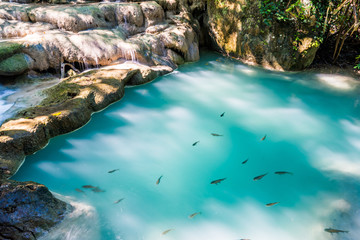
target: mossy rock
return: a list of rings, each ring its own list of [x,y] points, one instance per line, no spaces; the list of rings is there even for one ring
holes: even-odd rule
[[[23,47],[24,46],[18,43],[6,42],[0,42],[0,61],[6,59],[19,52]]]
[[[0,62],[0,76],[16,76],[24,73],[29,70],[32,66],[34,61],[31,57],[23,53],[18,53]]]

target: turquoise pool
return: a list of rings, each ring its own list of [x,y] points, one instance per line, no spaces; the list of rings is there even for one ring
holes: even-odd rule
[[[49,189],[75,206],[75,211],[59,226],[43,239],[88,239],[149,240],[168,239],[191,240],[231,240],[240,239],[263,240],[298,240],[357,239],[360,234],[360,95],[358,84],[347,76],[309,73],[278,73],[247,66],[213,53],[204,52],[199,62],[184,65],[174,72],[160,78],[149,84],[125,89],[125,97],[102,112],[96,113],[88,124],[75,132],[53,139],[46,148],[29,157],[13,179],[23,181],[30,180],[45,184]],[[325,228],[342,229],[350,232],[333,234],[326,232]],[[219,179],[225,179],[217,184],[210,183]],[[264,174],[262,178],[255,182],[254,178]],[[84,184],[99,188],[83,188]]]

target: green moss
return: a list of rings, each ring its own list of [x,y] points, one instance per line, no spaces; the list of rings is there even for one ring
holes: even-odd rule
[[[0,42],[0,61],[6,59],[15,54],[19,52],[24,47],[21,44],[8,42]]]
[[[29,69],[29,56],[26,55],[22,53],[20,53],[12,56],[0,62],[0,75],[11,76],[18,75],[23,73]]]

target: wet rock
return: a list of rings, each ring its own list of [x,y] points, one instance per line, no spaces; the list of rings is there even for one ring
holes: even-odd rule
[[[14,76],[22,74],[27,71],[31,69],[32,69],[34,61],[30,56],[22,53],[20,53],[12,56],[0,62],[0,76]]]
[[[185,60],[178,54],[172,50],[170,49],[168,49],[167,52],[167,54],[169,57],[175,64],[180,65],[185,63]]]
[[[170,27],[161,33],[161,39],[164,44],[166,48],[171,49],[177,53],[187,61],[189,62],[196,61],[199,59],[198,39],[196,34],[190,26],[186,25],[181,25],[179,26],[174,26]]]
[[[150,65],[167,65],[174,68],[175,64],[166,54],[167,49],[171,49],[176,52],[187,61],[195,61],[199,59],[197,33],[188,20],[189,13],[171,16],[176,20],[171,20],[171,24],[164,21],[164,11],[160,5],[152,0],[140,3],[98,3],[75,6],[61,5],[34,5],[13,7],[10,3],[1,3],[0,8],[4,16],[8,15],[15,19],[19,12],[26,12],[32,22],[22,22],[17,20],[0,20],[0,29],[4,30],[0,34],[6,37],[23,37],[15,41],[23,45],[22,52],[30,56],[34,61],[31,70],[42,71],[49,69],[59,69],[62,63],[77,63],[85,68],[93,66],[102,66],[107,65],[119,59],[134,60]],[[149,44],[148,34],[153,35]]]
[[[3,239],[16,240],[35,239],[46,232],[52,227],[63,219],[68,207],[67,204],[55,198],[45,186],[34,182],[18,182],[10,180],[0,180],[0,238]]]
[[[151,1],[149,2],[142,2],[140,5],[145,17],[146,21],[145,25],[147,27],[155,25],[164,21],[164,11],[162,7],[157,3],[155,1]]]
[[[0,19],[12,20],[16,20],[24,22],[28,22],[30,21],[27,11],[32,8],[34,7],[32,6],[27,6],[19,4],[12,4],[1,2],[0,3]]]
[[[137,27],[142,27],[144,24],[144,18],[143,13],[139,5],[135,3],[123,3],[125,4],[120,4],[116,6],[115,14],[116,16],[117,22],[120,23],[134,25]]]

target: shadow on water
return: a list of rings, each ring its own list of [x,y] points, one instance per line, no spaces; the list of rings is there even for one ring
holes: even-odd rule
[[[360,154],[358,116],[354,107],[357,89],[349,93],[322,87],[314,78],[314,86],[303,84],[304,79],[313,75],[293,73],[274,73],[246,66],[212,53],[204,53],[200,62],[182,66],[174,73],[160,78],[150,84],[126,89],[124,99],[93,115],[92,120],[84,127],[72,133],[54,138],[46,148],[29,157],[13,179],[18,180],[32,180],[46,184],[51,190],[89,204],[97,211],[102,239],[158,239],[166,229],[176,228],[166,235],[166,239],[231,239],[242,238],[277,240],[313,239],[319,240],[336,239],[323,231],[324,227],[356,228],[357,224],[350,225],[354,217],[348,210],[359,209],[352,193],[358,193],[359,183],[353,172],[333,164],[337,161],[354,169],[360,165],[353,159]],[[73,190],[89,183],[106,191],[102,193],[96,193],[83,189],[85,195]],[[214,179],[227,178],[218,185],[210,184]],[[196,218],[189,220],[188,215],[195,212],[202,212]],[[288,171],[294,174],[276,175],[275,171]],[[266,173],[264,178],[256,182],[252,178]],[[265,203],[280,202],[277,206],[266,207]],[[126,198],[120,204],[113,204],[119,198]],[[159,184],[154,184],[160,176],[164,176]],[[121,169],[113,173],[107,173],[112,169]],[[213,132],[224,136],[211,136]],[[349,217],[337,217],[346,213]],[[191,145],[198,140],[196,147]],[[225,111],[224,117],[218,116]],[[266,140],[260,140],[266,134]]]

